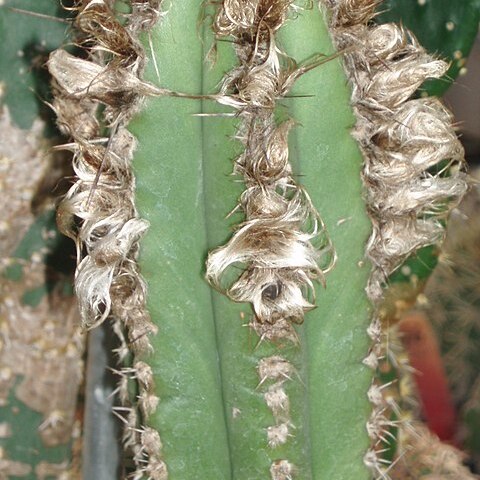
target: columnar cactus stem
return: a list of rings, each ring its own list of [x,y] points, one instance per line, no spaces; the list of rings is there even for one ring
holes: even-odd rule
[[[378,452],[385,424],[370,366],[375,368],[381,351],[375,343],[369,350],[369,336],[377,343],[382,334],[378,308],[387,276],[417,247],[437,240],[441,235],[440,217],[446,204],[466,191],[464,180],[431,171],[438,163],[460,164],[462,151],[450,126],[450,114],[437,101],[409,99],[425,78],[443,74],[445,64],[428,56],[408,33],[397,27],[373,27],[368,24],[378,3],[373,0],[327,0],[302,9],[285,0],[223,0],[215,13],[196,0],[171,1],[157,26],[159,1],[134,1],[125,27],[115,18],[109,1],[87,0],[81,4],[77,25],[84,32],[91,57],[83,61],[58,51],[49,62],[60,92],[55,107],[66,130],[73,136],[77,181],[60,210],[59,218],[67,233],[76,238],[81,259],[77,273],[77,287],[85,325],[100,324],[111,312],[127,329],[127,337],[116,323],[126,353],[129,345],[136,355],[132,371],[125,369],[121,395],[127,401],[126,383],[130,373],[139,382],[138,411],[129,410],[126,441],[134,449],[138,479],[145,475],[155,480],[231,479],[368,479],[370,466],[376,474],[385,475]],[[230,212],[238,213],[237,202],[244,214],[227,245],[210,253],[206,273],[211,282],[237,302],[250,302],[254,308],[233,302],[208,289],[202,275],[205,252],[224,243],[231,234],[223,217]],[[314,310],[314,283],[332,266],[332,244],[339,256],[335,270],[328,276],[326,292],[319,289]],[[138,241],[149,221],[150,229],[143,242],[139,264],[148,287],[148,316],[145,306],[145,287],[137,263]],[[351,94],[327,25],[345,59],[357,124],[350,104]],[[103,122],[110,130],[109,138],[102,138],[96,116],[99,104],[105,105]],[[234,173],[243,176],[244,193],[228,178],[234,158]],[[133,166],[137,179],[136,193],[130,162],[135,144],[131,132],[138,140]],[[207,20],[198,23],[198,18],[211,19],[218,42],[213,42]],[[352,137],[352,128],[365,156],[362,188],[362,156]],[[141,77],[145,59],[139,35],[149,56],[144,81]],[[83,219],[78,233],[73,227],[73,216]],[[243,267],[233,274],[226,267],[236,264]],[[78,78],[65,74],[69,71],[85,74]],[[127,121],[140,110],[127,131]],[[205,58],[215,58],[211,69]],[[138,426],[138,414],[147,424]]]
[[[325,0],[331,7],[330,24],[337,47],[346,49],[345,66],[352,88],[352,102],[358,120],[353,133],[361,145],[365,160],[363,172],[368,212],[373,224],[373,231],[366,247],[366,253],[374,265],[367,289],[368,295],[375,309],[369,333],[374,343],[365,363],[373,368],[377,368],[378,358],[384,355],[380,342],[382,328],[379,308],[388,276],[416,249],[439,241],[443,234],[442,220],[466,192],[467,184],[461,169],[464,160],[463,149],[453,130],[451,113],[436,98],[411,98],[426,79],[441,77],[449,67],[446,63],[429,55],[418,43],[412,34],[399,26],[388,24],[376,26],[369,23],[375,14],[377,0]],[[372,439],[372,447],[365,457],[366,463],[380,476],[384,475],[385,468],[378,452],[381,448],[383,435],[380,423],[389,426],[382,414],[388,406],[381,403],[374,404],[368,426],[369,432],[378,432]]]
[[[309,191],[315,205],[328,205],[328,192],[333,193],[335,183],[343,186],[344,196],[327,209],[332,232],[338,240],[342,254],[339,261],[341,274],[319,296],[318,308],[308,314],[305,323],[312,326],[306,351],[303,326],[296,330],[301,347],[291,342],[263,343],[243,325],[250,323],[251,312],[247,306],[236,305],[214,292],[211,311],[199,274],[204,238],[211,247],[223,243],[228,235],[228,226],[223,218],[234,208],[241,191],[228,177],[232,167],[228,159],[238,156],[240,145],[227,140],[235,134],[235,122],[228,118],[228,109],[205,99],[201,110],[194,100],[157,99],[151,101],[131,128],[139,140],[135,163],[137,175],[137,201],[140,211],[152,224],[143,244],[141,263],[150,288],[150,313],[162,324],[153,344],[158,356],[153,363],[160,403],[149,424],[160,430],[165,458],[171,477],[194,478],[201,474],[215,478],[221,468],[231,469],[233,478],[280,476],[290,468],[306,478],[326,475],[330,478],[367,478],[367,471],[360,461],[368,443],[364,422],[354,411],[369,409],[365,391],[370,381],[368,371],[361,363],[368,341],[365,331],[368,317],[367,300],[362,293],[368,274],[368,267],[359,265],[369,229],[361,200],[360,157],[348,132],[354,121],[348,106],[348,90],[337,58],[304,75],[300,81],[308,80],[306,95],[315,95],[315,108],[302,98],[281,102],[290,105],[300,102],[300,112],[307,110],[310,117],[292,131],[309,129],[300,150],[309,149],[307,156],[294,155],[293,175],[310,183]],[[176,91],[199,93],[202,80],[194,74],[211,48],[209,39],[204,42],[203,55],[197,51],[196,30],[180,28],[184,23],[195,24],[199,10],[190,5],[172,4],[161,26],[152,35],[153,50],[159,65],[161,87]],[[297,21],[307,48],[294,58],[300,63],[319,52],[334,53],[320,11],[307,9]],[[223,73],[235,64],[230,43],[218,42],[218,59],[213,69],[204,68],[204,93],[212,94]],[[285,422],[277,422],[285,411],[275,410],[276,387],[282,385],[288,395],[290,420],[293,426],[285,444],[273,446]],[[325,161],[331,185],[320,186],[315,179],[318,174],[320,163],[316,138],[323,126],[328,129],[321,142],[341,164]],[[205,383],[206,362],[217,347],[220,360],[222,399],[214,396],[219,390],[211,380]],[[226,418],[227,441],[215,442],[228,450],[216,458],[214,471],[207,452],[211,450],[212,429],[221,428],[221,418]],[[342,396],[341,415],[345,414],[345,434],[333,436],[329,433],[336,421],[324,412],[331,408],[338,413],[338,400]],[[333,124],[327,116],[321,121],[316,113],[333,96],[337,102],[335,116],[342,124]],[[261,361],[292,366],[289,377],[276,376],[264,369]],[[348,393],[334,379],[345,375],[346,366],[353,367],[347,381],[352,386]],[[181,236],[167,226],[175,217],[184,219]],[[159,82],[152,61],[146,75],[151,82]],[[350,271],[352,286],[345,291],[342,276]],[[216,413],[203,403],[199,411],[198,400],[208,398]],[[307,427],[311,421],[322,426],[312,434]],[[345,239],[354,236],[358,242],[355,248]],[[357,314],[347,312],[363,310],[363,326]],[[306,369],[312,357],[319,367]],[[195,134],[201,130],[204,138],[199,145]],[[174,365],[182,365],[192,371],[183,373]],[[184,406],[177,412],[174,408],[178,401]],[[176,387],[169,381],[175,371]],[[218,347],[209,344],[213,334]],[[224,401],[224,408],[215,407],[218,401]],[[192,458],[193,441],[198,455]],[[164,158],[163,166],[152,158]],[[202,182],[192,180],[200,173]],[[173,49],[177,52],[174,58],[168,55]],[[339,300],[339,288],[346,303]],[[185,300],[171,301],[185,294]],[[352,451],[358,460],[350,462]],[[205,117],[197,118],[191,114],[200,113]],[[198,411],[211,412],[198,417]],[[188,432],[178,425],[188,425]],[[345,459],[338,463],[339,453]],[[170,124],[173,128],[158,127]]]

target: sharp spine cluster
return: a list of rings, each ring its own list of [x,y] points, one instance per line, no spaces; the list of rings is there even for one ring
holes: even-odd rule
[[[130,350],[136,355],[150,353],[149,335],[156,332],[145,306],[146,287],[137,266],[138,240],[148,228],[148,223],[138,217],[134,203],[134,178],[130,167],[136,142],[125,126],[138,109],[144,96],[160,93],[157,88],[141,80],[145,58],[139,35],[153,27],[160,16],[160,0],[134,0],[130,1],[131,11],[123,25],[117,17],[112,0],[83,0],[76,3],[75,26],[80,44],[88,54],[86,59],[77,58],[60,49],[51,55],[48,66],[54,80],[55,99],[52,106],[57,115],[57,122],[62,132],[72,138],[72,142],[64,147],[72,151],[76,180],[59,207],[57,216],[60,229],[76,241],[78,261],[75,286],[84,328],[93,328],[112,316],[114,328],[120,339],[121,345],[117,352],[121,363]],[[119,413],[126,414],[124,443],[132,448],[137,469],[134,479],[147,477],[156,480],[165,480],[167,476],[166,466],[161,459],[161,443],[158,434],[142,426],[137,406],[146,417],[155,410],[159,399],[155,395],[152,371],[142,362],[135,361],[133,369],[122,369],[119,387],[120,397],[125,406],[119,409]],[[128,378],[137,379],[139,387],[138,401],[133,406],[127,391]],[[106,138],[101,133],[103,128],[109,132]]]
[[[367,244],[366,253],[373,266],[367,290],[368,296],[377,309],[368,332],[374,343],[364,363],[375,369],[384,353],[380,341],[383,334],[378,311],[387,278],[409,255],[419,248],[440,241],[444,235],[442,221],[467,190],[466,178],[461,171],[463,163],[463,149],[452,127],[452,116],[437,98],[414,98],[414,94],[427,78],[440,78],[449,67],[444,61],[434,58],[422,48],[412,34],[402,27],[394,24],[375,25],[372,21],[380,0],[323,0],[330,13],[330,25],[333,37],[338,49],[347,51],[344,56],[345,69],[353,90],[352,103],[358,120],[353,134],[360,144],[365,160],[363,178],[366,189],[367,208],[373,225],[373,232]],[[368,395],[372,399],[373,411],[366,430],[373,434],[371,449],[365,455],[365,462],[380,478],[385,478],[387,466],[383,463],[379,447],[388,425],[381,426],[378,420],[385,421],[381,411],[387,407],[378,395],[378,386],[373,384]]]
[[[275,424],[267,428],[267,439],[269,447],[273,448],[285,444],[292,435],[291,430],[295,428],[290,419],[290,401],[288,395],[285,390],[285,383],[292,380],[293,367],[289,361],[278,355],[262,358],[258,363],[257,369],[260,380],[260,386],[268,382],[268,386],[263,396],[268,407],[272,413]]]

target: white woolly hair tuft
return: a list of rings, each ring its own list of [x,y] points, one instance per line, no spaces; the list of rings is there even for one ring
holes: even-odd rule
[[[447,63],[427,53],[419,44],[411,32],[395,24],[376,25],[372,21],[380,0],[322,0],[328,9],[332,36],[338,49],[345,50],[344,65],[352,90],[352,102],[357,118],[353,134],[360,144],[364,157],[363,179],[366,191],[367,208],[373,225],[373,231],[366,247],[366,254],[372,263],[372,271],[366,292],[376,309],[369,331],[373,343],[364,363],[376,369],[379,358],[386,354],[381,345],[382,332],[378,309],[383,297],[383,290],[389,275],[411,254],[419,248],[440,241],[444,234],[443,222],[450,210],[458,204],[468,187],[467,176],[463,173],[464,161],[463,148],[454,131],[452,115],[437,98],[416,98],[414,94],[426,79],[441,77],[448,69]],[[386,424],[383,412],[389,407],[374,388],[369,391],[373,409],[367,428],[373,443],[364,461],[378,478],[388,478],[388,468],[380,453]]]
[[[87,59],[77,58],[60,49],[51,54],[48,65],[53,78],[55,98],[52,105],[57,115],[57,122],[62,132],[72,138],[72,142],[64,147],[74,153],[73,164],[76,180],[58,209],[57,216],[60,229],[76,241],[78,261],[75,284],[83,326],[91,329],[111,317],[114,322],[114,329],[122,343],[117,352],[121,362],[130,350],[135,354],[145,354],[151,350],[149,335],[157,330],[150,320],[145,304],[146,288],[137,264],[138,241],[148,228],[148,223],[138,217],[134,203],[134,178],[130,167],[136,142],[125,127],[144,96],[158,94],[159,90],[141,80],[145,57],[142,46],[138,38],[141,32],[150,29],[160,17],[160,0],[134,0],[130,2],[132,10],[125,25],[119,23],[110,0],[85,0],[77,3],[75,24],[78,44],[82,45],[87,53]],[[144,416],[153,413],[158,403],[151,369],[146,369],[141,362],[135,362],[133,369],[121,369],[118,390],[124,405],[114,412],[124,421],[124,444],[132,450],[137,469],[133,478],[139,479],[145,476],[157,480],[166,480],[168,471],[162,459],[161,442],[158,433],[143,426],[139,409]],[[128,394],[128,379],[138,381],[139,395],[136,403],[131,401]],[[108,137],[101,135],[101,126],[109,132]]]
[[[234,173],[243,176],[246,188],[239,201],[239,208],[245,213],[245,221],[236,230],[228,243],[210,253],[207,262],[206,277],[211,284],[235,301],[252,303],[255,316],[250,326],[265,339],[296,338],[291,323],[302,323],[305,312],[314,308],[315,295],[312,280],[320,280],[324,285],[324,276],[332,268],[335,261],[335,253],[320,216],[313,206],[307,193],[293,178],[288,149],[288,134],[294,123],[291,119],[277,125],[274,116],[274,109],[278,100],[286,94],[295,80],[305,71],[305,67],[299,67],[277,47],[275,35],[294,8],[292,0],[223,0],[215,18],[213,28],[218,37],[234,37],[239,66],[225,75],[220,90],[221,102],[235,107],[242,121],[236,135],[245,148],[242,154],[235,160]],[[243,273],[231,284],[224,284],[227,270],[233,266],[243,266]]]

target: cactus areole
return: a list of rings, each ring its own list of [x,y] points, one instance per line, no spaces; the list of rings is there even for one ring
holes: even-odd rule
[[[136,463],[134,477],[158,480],[363,479],[385,474],[381,446],[389,421],[373,372],[382,353],[379,307],[386,278],[415,249],[437,241],[442,235],[441,218],[466,189],[461,172],[450,176],[448,167],[461,165],[464,153],[451,127],[451,116],[438,100],[411,98],[425,79],[443,76],[447,64],[428,55],[409,32],[392,24],[375,26],[371,23],[378,0],[326,0],[298,4],[288,0],[224,0],[220,2],[130,0],[128,15],[120,15],[109,0],[78,1],[75,25],[87,55],[79,59],[60,49],[49,60],[56,96],[54,104],[60,128],[70,136],[77,180],[58,209],[59,226],[78,243],[79,260],[76,276],[76,290],[85,327],[93,327],[112,317],[121,342],[120,362],[133,352],[133,363],[121,370],[120,396],[125,427],[124,440]],[[138,383],[138,394],[132,399],[128,387],[130,378]],[[442,173],[431,173],[439,162]]]

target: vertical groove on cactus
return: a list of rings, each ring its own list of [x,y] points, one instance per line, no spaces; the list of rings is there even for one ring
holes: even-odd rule
[[[234,174],[242,176],[246,188],[236,209],[244,213],[245,221],[237,227],[233,236],[226,245],[211,252],[207,261],[206,276],[210,283],[236,302],[250,302],[255,314],[249,325],[260,337],[260,342],[287,340],[296,345],[300,342],[291,322],[302,323],[305,312],[312,309],[315,294],[312,280],[318,279],[324,284],[324,275],[333,267],[335,255],[324,225],[305,190],[294,180],[290,163],[287,137],[295,122],[289,120],[279,123],[275,117],[275,109],[288,92],[297,78],[321,63],[318,59],[301,66],[279,49],[275,35],[295,8],[290,0],[241,2],[234,0],[225,0],[220,6],[213,23],[214,32],[218,38],[232,37],[239,65],[225,75],[220,88],[219,102],[237,108],[240,121],[235,137],[245,148],[234,164]],[[276,355],[260,358],[257,365],[260,384],[266,383],[263,398],[272,414],[274,423],[267,427],[266,442],[271,449],[284,445],[293,437],[295,428],[290,415],[290,401],[285,384],[289,381],[293,366],[286,358]],[[269,468],[272,480],[291,479],[298,470],[289,457],[273,460]],[[239,277],[227,288],[222,281],[229,266],[246,265]]]
[[[110,0],[82,0],[75,8],[77,12],[75,23],[79,43],[89,55],[87,61],[76,58],[60,49],[51,55],[48,65],[54,80],[55,99],[53,105],[60,130],[74,141],[64,147],[74,154],[73,164],[77,179],[60,205],[57,214],[59,226],[64,233],[75,240],[77,247],[78,266],[76,272],[75,287],[84,327],[93,328],[111,316],[122,344],[118,352],[120,362],[125,359],[131,349],[135,355],[146,354],[151,348],[148,335],[156,331],[145,308],[145,285],[140,275],[136,261],[139,239],[148,227],[148,223],[138,218],[134,203],[134,180],[130,165],[135,145],[134,139],[125,126],[137,110],[143,95],[155,89],[139,79],[143,72],[145,54],[137,36],[153,27],[160,15],[159,8],[160,0],[134,0],[130,2],[131,12],[123,26],[114,10],[115,2]],[[128,406],[129,402],[127,387],[128,377],[138,381],[139,393],[137,406],[123,407],[122,412],[127,412],[124,441],[127,447],[131,447],[137,467],[135,478],[141,478],[144,473],[155,479],[166,478],[166,468],[161,458],[161,443],[157,433],[142,425],[136,407],[143,416],[151,414],[159,401],[153,390],[153,377],[150,369],[141,362],[134,360],[133,369],[123,369],[120,390],[121,401]]]
[[[373,232],[367,245],[367,255],[374,266],[366,292],[377,310],[387,278],[410,254],[420,247],[440,241],[443,234],[442,220],[467,190],[466,178],[460,171],[463,164],[463,149],[452,127],[452,116],[439,100],[431,98],[412,98],[415,92],[427,78],[440,78],[448,67],[446,63],[429,55],[418,43],[411,33],[393,24],[376,26],[368,23],[373,17],[378,0],[325,0],[331,9],[331,25],[337,48],[350,50],[345,54],[345,68],[353,89],[352,101],[357,117],[357,123],[353,133],[360,144],[365,158],[363,178],[367,191],[367,205],[373,225]],[[365,362],[373,368],[377,367],[379,357],[383,355],[380,340],[382,333],[378,309],[368,332],[374,343]],[[364,459],[375,473],[383,477],[386,472],[378,452],[382,440],[378,436]],[[373,412],[367,428],[371,432],[383,431],[378,423],[384,405],[373,403]]]

